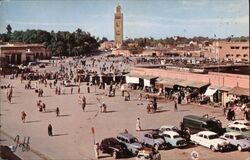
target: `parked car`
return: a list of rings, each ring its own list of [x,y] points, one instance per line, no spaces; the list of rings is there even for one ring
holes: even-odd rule
[[[154,147],[156,150],[161,149],[165,149],[167,146],[163,137],[161,136],[156,132],[152,131],[153,132],[149,132],[143,133],[142,138],[141,140],[142,144],[147,145],[151,147]]]
[[[250,122],[246,120],[236,120],[232,122],[228,125],[235,124],[239,124],[248,126],[250,129]]]
[[[139,150],[143,147],[141,143],[139,142],[137,138],[132,135],[128,133],[120,133],[120,135],[119,133],[117,137],[116,137],[118,141],[126,145],[128,150],[134,155],[137,155]]]
[[[113,138],[107,138],[102,140],[100,146],[100,150],[104,153],[105,153],[109,154],[113,156],[113,158],[118,159],[116,158],[126,157],[130,154],[128,150],[127,151],[127,147],[124,144],[119,142],[117,139]]]
[[[176,132],[183,138],[187,140],[191,139],[190,138],[190,135],[176,127],[177,126],[171,125],[164,125],[162,126],[158,129],[156,130],[160,133],[158,134],[161,134],[165,131],[172,131]]]
[[[136,160],[161,160],[161,156],[159,152],[152,148],[143,148],[143,149],[139,151],[137,155]]]
[[[71,82],[73,81],[67,80],[65,81],[64,82],[65,87],[69,87],[75,85]]]
[[[222,136],[220,137],[222,138],[228,141],[229,141],[229,143],[235,147],[240,151],[245,150],[249,150],[250,148],[250,140],[248,139],[244,136],[237,132],[228,132],[226,133]]]
[[[177,132],[173,131],[164,131],[164,132],[159,135],[162,135],[163,136],[166,143],[169,144],[170,144],[171,147],[182,147],[187,146],[187,143],[185,139],[180,136]]]
[[[223,150],[230,149],[230,145],[229,142],[221,138],[219,138],[218,134],[214,133],[216,132],[208,131],[201,131],[196,134],[192,135],[191,136],[190,138],[193,143],[198,144],[211,149],[212,151],[216,151],[218,150],[222,151]]]
[[[40,65],[39,63],[39,68],[45,68],[45,64],[41,63]]]
[[[243,135],[249,138],[250,138],[250,128],[249,130],[248,126],[239,124],[231,124],[233,125],[228,125],[230,126],[226,127],[226,131],[228,132],[232,132],[232,131],[241,133]]]
[[[188,116],[184,116],[183,119],[182,125],[183,125],[182,129],[191,135],[197,133],[201,131],[211,131],[216,133],[220,135],[223,135],[225,133],[225,129],[222,128],[222,124],[221,121],[214,118],[207,118],[199,116],[193,115],[186,115]]]

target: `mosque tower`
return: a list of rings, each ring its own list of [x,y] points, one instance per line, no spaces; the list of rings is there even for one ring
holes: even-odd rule
[[[114,17],[114,36],[116,48],[121,48],[123,41],[123,14],[121,12],[121,6],[118,4],[116,7]]]

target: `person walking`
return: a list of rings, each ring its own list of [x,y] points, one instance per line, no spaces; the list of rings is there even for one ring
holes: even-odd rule
[[[60,112],[58,106],[56,109],[56,116],[59,116]]]
[[[73,94],[73,87],[71,87],[71,94]]]
[[[99,154],[100,146],[98,142],[94,145],[95,156],[97,160],[98,158],[99,160]]]
[[[90,93],[90,86],[88,84],[87,89],[87,93]]]
[[[150,113],[150,104],[148,102],[147,109],[147,113]]]
[[[178,108],[177,107],[177,101],[175,99],[174,104],[174,109],[176,112]]]
[[[78,86],[78,94],[80,94],[80,86]]]
[[[103,111],[101,112],[106,113],[107,111],[107,104],[106,106],[105,102],[103,102],[102,107]]]
[[[139,93],[139,100],[142,101],[142,93]]]
[[[52,133],[52,126],[53,125],[49,124],[48,129],[48,135],[50,136],[54,135]]]
[[[25,112],[23,110],[21,114],[21,119],[23,123],[25,123],[26,117],[27,116]]]
[[[140,118],[137,118],[136,125],[136,131],[141,131]]]
[[[42,108],[43,112],[46,112],[46,106],[44,102],[42,105]]]
[[[83,113],[85,111],[86,103],[86,97],[84,95],[82,98],[82,105]]]

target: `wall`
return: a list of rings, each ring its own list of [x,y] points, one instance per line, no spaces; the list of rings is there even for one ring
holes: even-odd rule
[[[228,74],[222,73],[209,72],[208,74],[198,74],[186,72],[169,70],[159,69],[138,68],[137,68],[132,68],[131,70],[131,74],[146,75],[154,76],[158,76],[164,78],[171,78],[187,80],[194,81],[209,82],[213,85],[230,87],[232,88],[238,85],[239,87],[248,88],[249,88],[249,76],[245,75]]]

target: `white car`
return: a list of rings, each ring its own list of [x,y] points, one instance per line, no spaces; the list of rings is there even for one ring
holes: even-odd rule
[[[228,141],[229,141],[229,143],[238,149],[238,151],[246,150],[250,150],[250,140],[246,138],[246,137],[241,134],[237,132],[228,132],[226,133],[222,136],[220,137],[222,138]]]
[[[202,131],[190,136],[191,141],[195,143],[211,149],[213,151],[221,150],[225,150],[230,148],[230,146],[229,142],[219,137],[216,133],[209,131]]]
[[[232,124],[227,127],[226,128],[226,132],[238,132],[247,137],[250,138],[250,128],[248,126],[240,124]]]
[[[173,147],[183,147],[187,145],[187,143],[185,139],[180,136],[177,132],[173,131],[165,131],[161,134],[164,138],[165,142],[169,144]]]
[[[73,81],[67,80],[65,81],[64,82],[65,87],[69,87],[75,85],[71,82]]]
[[[250,127],[250,122],[246,120],[236,120],[229,124],[230,125],[235,124],[239,124],[243,125],[248,126],[249,129]]]
[[[172,131],[179,132],[179,130],[176,126],[170,125],[164,125],[159,128],[159,132],[162,133],[165,131]]]

